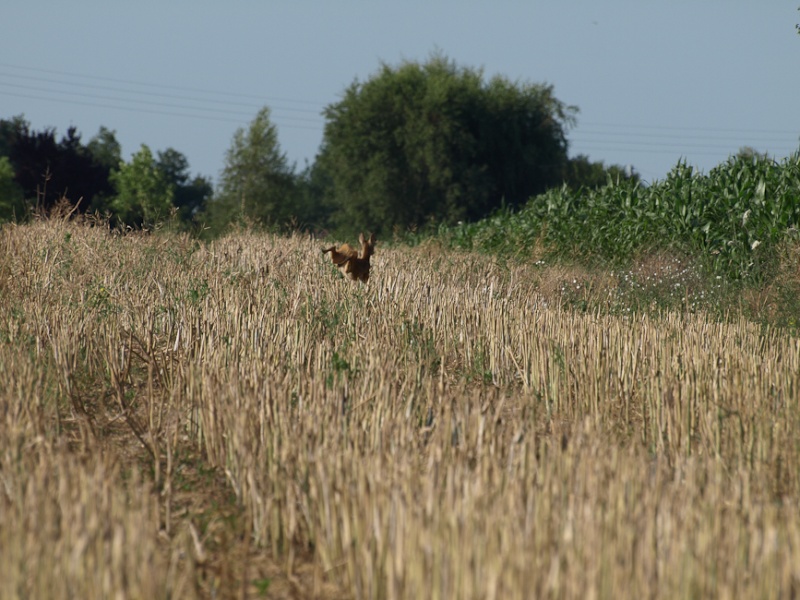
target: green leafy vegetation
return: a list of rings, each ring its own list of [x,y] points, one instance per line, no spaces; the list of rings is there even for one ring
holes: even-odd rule
[[[0,171],[0,219],[23,221],[32,214],[46,214],[56,208],[68,214],[94,214],[110,218],[111,225],[153,230],[166,223],[210,240],[243,225],[278,231],[335,231],[347,235],[368,230],[382,235],[483,218],[504,206],[518,208],[534,195],[565,183],[572,189],[597,187],[609,177],[637,181],[639,177],[629,169],[590,161],[585,155],[569,159],[567,134],[579,109],[556,98],[552,85],[512,81],[499,75],[487,80],[481,69],[460,66],[438,52],[425,62],[406,61],[397,66],[385,64],[369,79],[347,86],[341,100],[326,107],[324,136],[317,159],[299,172],[282,151],[269,106],[261,108],[250,123],[234,132],[216,188],[208,178],[190,173],[187,157],[173,148],[153,152],[145,145],[125,161],[114,130],[102,126],[86,144],[73,126],[59,140],[53,127],[35,132],[22,115],[0,121]]]
[[[431,221],[449,223],[483,217],[505,202],[517,205],[531,196],[563,181],[568,160],[566,132],[578,110],[557,100],[550,85],[516,84],[498,76],[486,82],[480,70],[461,67],[439,54],[424,63],[406,62],[397,67],[385,64],[366,82],[355,82],[345,90],[343,99],[325,109],[327,122],[318,165],[330,178],[329,201],[335,208],[334,225],[354,231],[370,228],[382,232],[419,226]]]
[[[123,225],[138,228],[143,226],[152,227],[176,218],[182,227],[189,229],[197,225],[197,219],[214,192],[210,180],[198,175],[190,176],[188,161],[184,155],[171,148],[153,154],[145,144],[128,161],[123,161],[120,145],[113,130],[101,126],[97,134],[84,144],[78,131],[72,126],[59,141],[53,128],[35,132],[23,116],[19,115],[10,119],[0,119],[0,222],[11,220],[24,223],[33,213],[44,215],[54,211],[76,215],[93,214],[111,217],[113,225]]]
[[[797,236],[800,225],[800,153],[778,162],[759,155],[737,155],[704,175],[685,163],[679,163],[664,180],[647,185],[629,179],[609,180],[607,185],[596,189],[560,187],[535,197],[517,213],[506,209],[478,222],[440,228],[437,233],[446,244],[452,247],[523,257],[538,253],[550,257],[592,265],[624,266],[637,256],[656,251],[668,251],[695,257],[709,273],[729,280],[754,283],[770,281],[774,276],[782,242]]]
[[[122,222],[139,226],[152,226],[167,219],[171,210],[174,191],[162,170],[158,168],[151,151],[146,145],[142,145],[141,149],[133,155],[131,162],[120,166],[119,170],[112,172],[111,180],[118,193],[111,204],[115,214]]]
[[[295,197],[295,184],[293,170],[289,165],[285,153],[281,152],[277,136],[277,128],[271,121],[269,108],[263,107],[245,130],[241,128],[236,131],[226,155],[217,197],[208,205],[208,218],[219,234],[231,223],[251,223],[266,225],[282,224],[293,216],[293,201]]]

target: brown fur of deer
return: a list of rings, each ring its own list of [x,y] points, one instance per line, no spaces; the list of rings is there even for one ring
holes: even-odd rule
[[[370,258],[374,253],[375,235],[371,233],[370,238],[366,240],[362,232],[359,236],[359,242],[362,248],[358,251],[346,243],[339,247],[333,246],[322,250],[323,254],[330,252],[332,261],[337,266],[344,276],[349,278],[354,281],[360,280],[364,283],[368,282],[370,271]]]

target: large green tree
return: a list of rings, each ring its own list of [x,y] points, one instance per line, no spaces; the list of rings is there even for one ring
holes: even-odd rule
[[[512,82],[502,76],[486,81],[480,69],[463,68],[439,54],[424,63],[404,62],[398,68],[383,64],[377,73],[365,82],[355,82],[346,89],[342,100],[325,108],[326,125],[318,163],[331,183],[326,199],[334,208],[335,224],[342,228],[379,230],[414,227],[429,222],[449,222],[478,219],[504,204],[514,206],[525,202],[533,195],[563,182],[567,157],[566,129],[573,123],[576,110],[555,98],[552,86]]]
[[[263,107],[247,128],[241,128],[236,131],[226,154],[218,191],[214,200],[209,203],[207,216],[212,227],[220,232],[226,224],[241,219],[248,222],[269,226],[282,225],[298,217],[295,206],[296,192],[294,169],[289,164],[285,153],[281,152],[278,140],[277,129],[271,121],[269,107]]]
[[[150,226],[164,221],[169,217],[173,207],[174,187],[159,167],[148,146],[143,144],[138,152],[133,155],[130,163],[123,163],[118,171],[112,172],[111,179],[116,191],[116,195],[111,202],[112,211],[117,219],[126,224],[136,226]]]

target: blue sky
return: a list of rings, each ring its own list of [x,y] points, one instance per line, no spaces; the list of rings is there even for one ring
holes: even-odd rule
[[[681,157],[706,172],[746,145],[781,159],[800,148],[800,37],[795,30],[800,0],[545,0],[524,2],[520,0],[406,0],[402,2],[351,0],[238,0],[211,2],[203,0],[140,0],[136,2],[27,0],[4,5],[0,53],[0,119],[23,113],[35,129],[54,127],[61,133],[74,124],[87,140],[103,125],[116,131],[126,159],[144,143],[155,151],[172,147],[188,156],[192,172],[217,178],[235,129],[247,125],[262,105],[271,106],[282,149],[300,167],[313,160],[322,138],[324,106],[338,100],[346,85],[374,74],[382,61],[424,60],[437,49],[462,66],[482,67],[488,77],[499,73],[517,81],[553,84],[557,98],[580,109],[577,126],[568,133],[571,155],[581,153],[610,164],[633,165],[646,181],[663,178]]]

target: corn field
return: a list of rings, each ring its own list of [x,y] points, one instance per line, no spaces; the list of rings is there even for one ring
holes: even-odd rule
[[[482,221],[441,228],[438,233],[454,247],[516,255],[524,254],[538,246],[544,246],[554,255],[582,261],[623,264],[640,254],[667,247],[701,258],[707,272],[730,279],[764,283],[773,277],[781,243],[788,239],[797,240],[800,227],[800,151],[779,161],[763,156],[735,156],[705,174],[680,161],[663,180],[646,185],[627,180],[613,181],[598,189],[554,188],[534,198],[518,213],[503,211]]]
[[[800,589],[800,339],[734,316],[723,322],[697,312],[622,315],[566,309],[558,296],[561,272],[428,245],[376,248],[368,285],[347,281],[321,253],[322,243],[301,236],[279,237],[242,231],[205,245],[177,233],[112,235],[107,228],[54,219],[0,229],[0,598],[211,598],[240,597],[417,599],[795,597]]]

